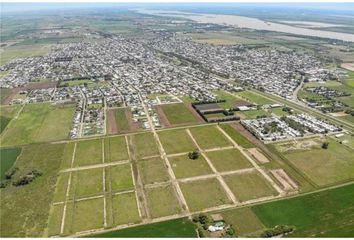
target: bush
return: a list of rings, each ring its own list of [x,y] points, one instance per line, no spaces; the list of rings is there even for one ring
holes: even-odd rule
[[[17,181],[13,182],[13,185],[16,186],[21,186],[26,185],[30,183],[36,179],[38,177],[42,175],[41,171],[33,170],[26,175],[25,176],[21,176]]]
[[[328,149],[329,143],[330,142],[324,142],[322,145],[322,149]]]
[[[296,227],[284,225],[278,225],[271,229],[266,229],[261,235],[261,237],[271,237],[278,236],[282,234],[286,234],[294,231]]]
[[[14,174],[15,174],[18,169],[17,167],[15,168],[13,168],[9,170],[5,173],[5,178],[7,179],[11,179]]]
[[[192,160],[198,159],[199,155],[199,151],[195,150],[196,151],[190,152],[188,154],[189,159],[193,159]]]

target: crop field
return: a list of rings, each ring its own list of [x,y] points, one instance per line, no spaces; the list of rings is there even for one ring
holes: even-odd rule
[[[235,170],[243,169],[252,167],[252,165],[239,150],[235,149],[227,149],[229,150],[225,150],[208,152],[207,155],[215,167],[219,172]]]
[[[325,140],[313,141],[311,142],[307,141],[307,147],[305,148],[306,145],[297,149],[283,153],[284,156],[302,172],[318,185],[321,186],[329,185],[353,179],[354,175],[354,157],[353,159],[354,150],[329,138],[325,139],[329,144],[328,149],[321,149],[321,143]]]
[[[231,144],[225,136],[218,130],[216,126],[202,126],[204,127],[199,127],[191,128],[190,131],[200,147],[200,148],[204,149],[219,148],[224,147],[231,146]]]
[[[59,140],[67,138],[71,127],[71,123],[74,112],[74,107],[55,107],[48,104],[31,104],[25,106],[21,112],[18,118],[13,120],[7,127],[6,132],[1,136],[2,144],[5,146],[25,144],[34,142],[49,141]]]
[[[166,185],[166,186],[150,188],[146,189],[149,209],[153,218],[161,217],[166,216],[177,214],[181,212],[181,209],[179,205],[178,200],[174,191],[173,187],[170,185]]]
[[[1,56],[0,65],[3,65],[7,63],[16,58],[20,58],[38,56],[42,56],[48,53],[50,50],[49,46],[41,45],[30,45],[26,46],[10,47],[1,53]]]
[[[178,104],[171,104],[161,105],[161,107],[168,120],[170,124],[174,125],[178,125],[191,124],[199,122],[198,118],[197,118],[185,104],[180,103]]]
[[[162,131],[158,132],[159,137],[165,150],[167,154],[171,154],[178,153],[187,152],[195,150],[197,148],[190,137],[189,138],[188,134],[185,129],[178,129],[176,130]]]
[[[251,173],[246,173],[238,175],[239,174],[233,175],[229,175],[224,178],[226,182],[237,197],[239,201],[245,201],[259,198],[278,194],[267,181],[257,172],[249,172]]]

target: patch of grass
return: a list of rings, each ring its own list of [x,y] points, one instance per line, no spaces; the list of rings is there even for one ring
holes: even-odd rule
[[[198,127],[190,128],[190,131],[200,147],[200,148],[205,149],[209,149],[213,148],[231,146],[231,144],[221,131],[218,130],[216,126],[205,126],[201,127]]]
[[[167,154],[181,153],[195,150],[197,148],[187,133],[185,129],[178,129],[176,130],[162,131],[158,132],[159,137],[162,144]]]
[[[53,205],[51,208],[51,210],[48,222],[48,236],[55,236],[60,234],[62,218],[64,206],[64,204],[59,204],[61,205]]]
[[[188,205],[189,209],[193,211],[199,211],[204,209],[221,205],[231,203],[227,196],[222,187],[216,178],[201,180],[183,183],[180,183],[180,186],[185,197]]]
[[[5,99],[12,93],[12,89],[4,88],[0,88],[0,103],[3,104]],[[2,76],[1,77],[2,79]]]
[[[183,124],[194,123],[198,122],[198,120],[190,111],[185,104],[181,103],[177,103],[179,104],[171,104],[161,105],[161,107],[166,116],[168,120],[172,125]]]
[[[249,173],[245,173],[225,176],[224,179],[227,184],[233,192],[238,200],[242,202],[248,200],[255,199],[267,196],[276,195],[277,193],[267,181],[267,180],[257,172],[253,172]]]
[[[262,105],[267,104],[274,104],[275,102],[271,100],[266,98],[247,90],[248,91],[242,91],[235,94],[241,97],[247,101],[252,102],[256,104]]]
[[[71,167],[72,162],[73,158],[74,150],[75,143],[73,142],[69,142],[69,143],[65,145],[64,153],[63,156],[61,166],[62,171],[64,169],[72,168]]]
[[[12,119],[7,117],[3,116],[0,115],[0,135]]]
[[[336,183],[347,181],[353,179],[354,175],[354,151],[348,147],[333,140],[328,138],[329,145],[328,149],[316,148],[307,150],[303,150],[295,151],[284,154],[284,156],[288,159],[299,169],[303,172],[315,183],[320,186],[330,185]]]
[[[112,203],[113,221],[114,225],[118,225],[132,223],[137,223],[141,221],[139,214],[136,200],[135,193],[123,193],[125,194],[121,194],[112,196]]]
[[[91,140],[79,141],[77,144],[74,163],[75,166],[85,166],[94,164],[98,164],[102,163],[102,140],[100,139],[94,139],[96,140]]]
[[[351,185],[345,186],[316,193],[259,205],[251,207],[251,208],[266,227],[273,227],[280,224],[293,225],[297,228],[290,236],[293,237],[352,237],[354,232],[353,233],[354,204],[353,206],[354,192],[354,184]]]
[[[22,58],[38,56],[42,56],[48,53],[50,49],[48,46],[34,45],[27,45],[29,46],[19,47],[12,47],[6,48],[6,50],[1,53],[1,56],[0,65],[3,65],[7,63],[16,58]]]
[[[137,158],[152,156],[159,154],[157,144],[152,133],[145,133],[141,134],[137,134],[133,135],[130,136],[132,140],[133,144],[133,148]]]
[[[153,218],[161,217],[176,214],[180,212],[181,210],[172,185],[169,185],[161,187],[151,188],[146,189],[147,197],[148,204],[150,213]]]
[[[195,225],[191,221],[186,218],[181,218],[183,219],[178,219],[172,220],[156,223],[134,227],[105,233],[93,235],[90,237],[101,238],[121,238],[134,237],[138,238],[157,237],[163,238],[162,237],[168,238],[177,237],[181,238],[184,237],[194,238],[197,236],[195,229]]]
[[[244,208],[228,210],[221,212],[221,213],[226,223],[232,225],[236,232],[237,236],[257,236],[257,234],[261,232],[264,228],[263,224],[262,223],[257,217],[251,209],[247,207]]]
[[[53,201],[56,202],[64,201],[65,200],[68,183],[69,173],[60,173],[58,179],[57,178],[56,188],[54,194]]]
[[[172,168],[177,179],[178,178],[184,178],[197,176],[202,175],[209,174],[213,173],[205,159],[201,155],[196,159],[193,160],[189,158],[186,153],[186,155],[171,157],[169,159]]]
[[[164,182],[169,180],[169,176],[163,160],[160,158],[151,158],[153,159],[149,159],[142,161],[141,160],[138,164],[139,173],[141,174],[142,178],[144,184],[149,184],[159,182]]]
[[[124,108],[120,108],[113,111],[115,111],[115,117],[116,123],[118,127],[118,130],[122,132],[126,132],[130,131],[130,129],[128,121],[125,114],[125,110]]]
[[[103,198],[99,198],[97,199],[93,199],[76,202],[74,206],[73,222],[71,223],[73,224],[72,228],[74,233],[77,232],[94,229],[103,228],[104,223],[103,214],[103,209],[104,205],[103,202]]]
[[[246,119],[254,119],[258,117],[259,116],[271,116],[271,114],[265,110],[261,109],[257,110],[252,110],[239,112],[239,116],[240,114],[241,118]]]
[[[109,183],[111,184],[107,186],[107,189],[111,189],[109,190],[113,192],[118,192],[132,189],[134,188],[131,170],[130,164],[123,164],[121,165],[112,166],[108,168],[106,168],[106,184]]]
[[[242,135],[235,129],[231,126],[227,124],[221,124],[220,127],[233,139],[236,143],[244,148],[253,148],[254,146],[249,140]]]
[[[105,158],[104,161],[107,162],[111,162],[123,160],[128,160],[129,156],[128,155],[125,137],[119,136],[121,137],[115,137],[105,138],[104,141]]]
[[[21,152],[21,148],[12,148],[8,149],[0,149],[0,180],[4,180],[6,172],[13,166],[16,160],[20,154]]]
[[[240,151],[236,149],[231,149],[227,150],[215,151],[206,153],[208,157],[212,163],[219,172],[226,171],[236,170],[246,168],[252,167],[252,165]]]
[[[80,198],[98,195],[103,193],[103,170],[102,168],[98,168],[96,169],[92,169],[76,171],[73,175],[72,183],[71,187],[70,194],[71,197]]]
[[[34,169],[43,173],[43,175],[37,178],[29,184],[19,187],[8,185],[5,189],[1,189],[1,210],[0,219],[1,237],[9,236],[14,237],[39,237],[44,235],[44,231],[47,226],[47,222],[55,188],[58,173],[65,144],[33,144],[22,148],[22,152],[15,164],[19,169],[13,177],[14,180]]]

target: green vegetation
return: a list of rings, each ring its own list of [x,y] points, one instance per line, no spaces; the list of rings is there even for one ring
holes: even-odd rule
[[[19,169],[13,177],[14,180],[34,169],[43,173],[43,175],[37,178],[32,182],[24,186],[16,187],[9,184],[5,189],[1,189],[1,211],[0,215],[1,237],[9,236],[16,237],[38,237],[43,236],[47,223],[50,207],[52,201],[57,179],[57,174],[60,166],[65,144],[33,144],[23,148],[20,156],[17,160],[14,166]]]
[[[152,133],[141,133],[143,134],[138,134],[132,135],[130,136],[131,140],[132,140],[134,153],[135,153],[137,158],[147,157],[152,156],[159,154],[157,144]]]
[[[69,197],[77,199],[81,198],[93,196],[101,194],[103,191],[103,185],[102,181],[103,175],[103,170],[99,168],[95,169],[92,169],[76,171],[73,176],[71,188]]]
[[[231,144],[228,140],[223,134],[220,130],[218,130],[216,126],[205,126],[201,127],[198,127],[190,128],[190,131],[200,147],[200,148],[205,149],[209,149],[213,148],[231,146]]]
[[[192,37],[193,41],[200,43],[206,43],[214,45],[232,45],[243,44],[247,45],[258,44],[263,44],[267,42],[261,39],[251,38],[242,37],[234,33],[217,31],[218,32],[209,31],[205,33],[193,33],[188,35]]]
[[[190,124],[198,122],[198,120],[190,111],[185,104],[180,103],[178,104],[171,104],[161,105],[161,107],[168,120],[170,124],[175,125],[185,124],[190,123]]]
[[[149,184],[157,182],[164,182],[168,180],[169,180],[169,176],[163,160],[160,158],[153,158],[151,159],[143,160],[138,163],[139,172],[141,173],[142,179],[144,184]]]
[[[112,206],[113,226],[130,223],[136,223],[140,222],[140,220],[136,199],[134,191],[133,193],[126,193],[112,196]]]
[[[188,154],[185,154],[185,155],[173,157],[170,157],[169,160],[173,170],[176,176],[176,178],[184,178],[202,175],[209,174],[213,173],[212,172],[208,164],[205,159],[201,156],[197,159],[193,160],[188,158]]]
[[[150,188],[146,189],[147,197],[148,204],[150,213],[153,218],[161,217],[175,214],[179,213],[181,210],[173,188],[172,185],[166,185],[166,186]]]
[[[160,237],[160,238],[164,237],[168,238],[169,237],[177,237],[181,238],[184,237],[195,238],[196,236],[195,225],[191,221],[186,218],[182,219],[179,219],[166,221],[147,225],[139,226],[131,228],[115,231],[100,234],[92,235],[92,237],[99,238],[121,238],[134,237],[139,238],[156,237],[154,238]]]
[[[104,147],[105,153],[104,158],[105,162],[111,162],[124,160],[128,160],[128,155],[125,137],[115,137],[105,138],[104,141]]]
[[[69,174],[71,173],[62,173],[60,174],[59,174],[56,185],[56,188],[54,193],[53,202],[57,202],[64,201],[66,197],[66,193],[68,184]]]
[[[24,46],[12,47],[6,48],[6,50],[1,53],[1,56],[0,65],[3,65],[7,63],[16,58],[22,58],[29,57],[40,56],[44,55],[48,53],[50,49],[48,46],[34,45],[27,45],[29,46]]]
[[[11,120],[12,119],[4,116],[1,116],[0,114],[0,135],[9,123]]]
[[[78,141],[75,155],[74,166],[83,166],[102,163],[102,140],[100,139],[94,139],[96,140],[92,140]]]
[[[199,211],[204,209],[221,205],[231,203],[227,196],[222,187],[216,178],[212,178],[210,179],[187,182],[180,183],[180,186],[187,202],[189,209],[193,211]]]
[[[162,144],[167,154],[171,154],[187,152],[194,150],[196,147],[193,142],[192,140],[187,133],[185,129],[176,129],[178,130],[174,130],[162,131],[158,132],[159,137]]]
[[[60,230],[63,211],[64,205],[53,205],[51,208],[50,214],[48,222],[48,236],[53,236],[58,235],[60,234]]]
[[[109,168],[109,172],[106,172],[106,184],[109,183],[111,184],[106,187],[106,188],[110,190],[112,192],[118,192],[128,190],[130,190],[134,188],[131,170],[130,164],[124,164],[120,165],[112,166],[108,168],[105,169],[108,170]],[[102,183],[102,180],[99,182]],[[110,181],[107,180],[109,179]]]
[[[252,165],[240,151],[236,149],[230,149],[228,150],[214,151],[206,153],[208,157],[218,171],[230,171],[235,170],[252,167]]]
[[[3,104],[5,99],[12,93],[12,90],[7,88],[0,88],[0,103]]]
[[[254,146],[249,140],[242,135],[235,129],[230,125],[228,124],[223,124],[219,126],[233,139],[236,143],[244,148],[253,148]]]
[[[239,114],[241,118],[248,119],[254,119],[258,117],[263,117],[263,116],[267,117],[271,115],[271,114],[266,111],[267,110],[260,109],[258,110],[254,110],[244,111],[237,113]]]
[[[257,172],[253,172],[249,173],[244,173],[240,174],[230,175],[224,177],[225,181],[234,193],[237,199],[241,202],[262,197],[274,195],[277,193],[262,175]]]
[[[128,121],[125,114],[126,109],[124,108],[114,109],[115,116],[115,120],[118,127],[118,130],[122,132],[126,132],[130,131],[130,129]]]
[[[273,101],[263,97],[257,94],[252,92],[252,91],[247,90],[247,91],[238,92],[235,94],[250,102],[252,102],[256,104],[262,105],[267,104],[272,104],[277,103]]]
[[[16,160],[20,154],[21,152],[21,148],[13,148],[9,149],[0,149],[0,180],[4,180],[6,172],[13,166]]]
[[[297,228],[291,236],[292,237],[302,237],[306,236],[317,237],[348,237],[353,236],[354,231],[352,218],[354,217],[353,209],[354,187],[353,183],[351,185],[293,198],[254,206],[251,208],[266,227],[272,227],[285,224],[289,225],[293,225]]]

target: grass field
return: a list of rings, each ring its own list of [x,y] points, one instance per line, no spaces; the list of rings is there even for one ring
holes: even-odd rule
[[[259,205],[251,207],[251,208],[266,227],[273,227],[280,224],[293,225],[297,228],[291,237],[352,237],[354,233],[354,225],[353,221],[354,215],[354,205],[353,201],[354,197],[354,184],[321,192],[284,200]]]
[[[0,180],[4,180],[6,172],[13,166],[17,158],[20,154],[21,152],[21,148],[12,148],[8,149],[0,149]]]
[[[274,195],[277,193],[267,181],[257,172],[250,172],[252,173],[237,174],[233,175],[229,175],[224,177],[225,181],[233,192],[238,200],[242,202],[245,201],[262,197]]]
[[[209,174],[213,173],[209,166],[205,159],[201,156],[200,155],[198,159],[192,160],[188,158],[187,154],[182,156],[170,157],[169,159],[171,166],[176,176],[176,178],[184,178],[197,176],[202,175]]]
[[[12,90],[7,88],[0,88],[0,103],[3,104],[5,99],[11,94]],[[2,76],[0,77],[1,79],[2,77]]]
[[[123,160],[128,160],[128,155],[125,137],[112,137],[108,138],[105,138],[104,141],[105,158],[105,162],[111,162]]]
[[[1,56],[0,65],[3,65],[16,58],[21,58],[37,56],[41,56],[47,54],[50,50],[51,49],[47,46],[43,45],[30,45],[26,46],[10,47],[1,53]]]
[[[143,134],[139,134],[131,135],[130,137],[132,141],[133,145],[133,149],[137,159],[139,159],[143,157],[153,156],[159,154],[158,147],[152,133],[141,133]]]
[[[331,139],[326,139],[329,143],[329,148],[325,150],[320,147],[321,143],[318,143],[314,146],[309,149],[300,149],[285,153],[284,156],[288,159],[299,169],[303,172],[314,182],[319,186],[323,186],[345,181],[348,180],[353,179],[354,175],[354,150],[350,149],[350,148]]]
[[[218,130],[216,126],[202,126],[204,127],[200,127],[190,128],[190,131],[200,147],[200,148],[205,149],[209,149],[213,148],[231,146],[231,144],[228,140],[222,133],[222,132]]]
[[[20,168],[12,178],[16,180],[22,175],[26,174],[30,171],[37,170],[44,174],[29,184],[21,187],[15,187],[9,184],[5,189],[1,189],[1,212],[0,216],[1,236],[24,237],[38,237],[43,236],[47,223],[50,207],[53,197],[57,177],[57,173],[60,167],[62,155],[64,150],[64,144],[33,144],[23,148],[20,156],[14,166]]]
[[[181,210],[177,199],[174,191],[172,185],[161,186],[163,187],[150,188],[146,189],[146,192],[149,209],[152,217],[154,218],[166,216],[176,214],[180,212]]]
[[[219,172],[226,171],[230,171],[235,170],[252,167],[251,163],[250,163],[240,151],[236,149],[231,149],[227,150],[215,151],[206,153],[206,154],[212,163]]]
[[[130,190],[134,188],[131,170],[130,164],[124,164],[120,165],[112,166],[108,168],[106,168],[106,188],[112,192],[118,192],[128,190]],[[111,183],[108,186],[107,183]],[[107,171],[109,168],[109,172],[107,172]],[[102,182],[102,178],[101,181],[99,182]]]
[[[19,117],[10,123],[6,132],[1,138],[2,140],[2,144],[6,146],[13,145],[26,144],[34,142],[49,141],[59,140],[67,138],[71,127],[71,123],[74,112],[74,108],[70,107],[66,107],[64,108],[51,106],[46,103],[42,104],[34,104],[26,105],[20,114]]]
[[[252,110],[239,112],[238,115],[243,119],[254,119],[260,116],[268,116],[272,115],[265,110],[261,109],[257,110]]]
[[[197,211],[216,206],[231,203],[223,189],[217,179],[213,178],[212,179],[193,181],[194,182],[181,183],[180,186],[187,202],[189,209],[193,211]]]
[[[4,116],[1,116],[0,114],[0,135],[9,123],[11,120],[12,119]]]
[[[125,114],[125,108],[120,108],[115,110],[115,117],[116,123],[118,127],[118,131],[122,132],[126,132],[130,131],[130,129],[128,121]]]
[[[59,235],[60,234],[60,230],[63,210],[64,209],[64,205],[56,205],[51,207],[50,216],[48,222],[48,229],[46,235],[51,236]]]
[[[193,238],[197,237],[195,229],[195,225],[189,220],[186,218],[184,219],[177,219],[146,225],[120,230],[104,233],[100,234],[92,235],[92,237],[99,238],[124,238],[133,237],[138,238],[138,237],[142,238],[151,237],[159,238],[166,237],[186,237]]]
[[[218,103],[219,106],[224,109],[234,108],[236,106],[235,103],[239,98],[238,98],[231,94],[227,92],[220,90],[215,92],[220,100],[226,100],[226,102],[222,102]]]
[[[92,169],[86,170],[76,171],[73,176],[71,188],[69,196],[71,197],[69,198],[80,198],[93,196],[98,195],[103,193],[103,171],[100,167],[96,169]]]
[[[144,184],[148,184],[160,182],[164,182],[168,180],[169,180],[169,176],[163,160],[161,158],[155,157],[157,158],[146,159],[148,160],[140,161],[138,164],[139,173],[141,174],[142,178]]]
[[[56,188],[54,194],[53,201],[56,202],[64,201],[66,197],[66,193],[68,184],[69,173],[60,173],[57,179]]]
[[[252,148],[255,146],[242,135],[231,126],[227,124],[223,124],[219,126],[233,139],[236,143],[244,148]]]
[[[191,123],[195,123],[199,121],[198,120],[190,111],[185,104],[180,103],[178,104],[171,104],[161,105],[161,107],[168,120],[170,124],[175,125]]]
[[[139,216],[136,200],[135,193],[123,193],[125,194],[121,194],[112,196],[112,211],[113,226],[130,223],[137,223],[141,220]]]
[[[237,236],[257,236],[257,233],[261,233],[264,228],[263,224],[262,223],[257,217],[251,209],[247,207],[244,208],[229,210],[222,212],[221,213],[224,219],[228,224],[232,225],[236,232]]]
[[[170,154],[187,152],[195,150],[197,148],[194,144],[192,140],[187,133],[185,129],[179,129],[175,130],[163,131],[158,132],[159,137],[162,144],[167,154]]]
[[[102,140],[100,139],[97,139],[93,140],[87,140],[78,142],[77,145],[74,163],[74,166],[83,166],[102,163]]]
[[[247,90],[247,91],[238,92],[235,94],[250,102],[252,102],[256,104],[262,105],[267,104],[274,104],[275,102],[273,101],[256,94],[252,92]]]

